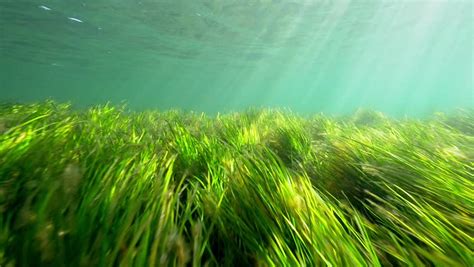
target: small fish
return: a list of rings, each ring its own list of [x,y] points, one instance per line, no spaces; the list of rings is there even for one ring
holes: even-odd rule
[[[50,11],[52,9],[48,7],[43,5],[41,5],[38,7],[44,10]]]
[[[72,17],[68,17],[69,20],[74,21],[79,23],[83,23],[83,21],[79,19]]]

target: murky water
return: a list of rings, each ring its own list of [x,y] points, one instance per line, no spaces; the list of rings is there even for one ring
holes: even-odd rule
[[[165,109],[174,108],[210,112],[240,110],[250,107],[284,107],[300,112],[347,113],[359,107],[372,108],[394,115],[421,115],[439,110],[449,110],[460,107],[473,107],[473,5],[471,1],[438,0],[434,1],[374,1],[208,0],[83,0],[0,0],[0,101],[36,101],[50,98],[82,105],[124,101],[134,109],[154,108]]]

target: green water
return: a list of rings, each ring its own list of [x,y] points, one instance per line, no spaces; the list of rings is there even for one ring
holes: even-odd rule
[[[60,101],[68,101],[81,106],[108,102],[117,103],[124,101],[133,109],[157,108],[162,109],[176,108],[214,113],[239,110],[251,107],[285,107],[303,113],[322,112],[336,114],[352,112],[359,107],[376,109],[392,115],[420,115],[463,107],[473,108],[473,5],[471,1],[374,1],[206,0],[113,0],[42,0],[0,0],[0,101],[32,102],[50,98]]]

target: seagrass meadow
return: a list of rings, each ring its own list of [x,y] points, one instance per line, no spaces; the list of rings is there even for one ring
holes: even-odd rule
[[[154,111],[134,112],[122,107],[105,105],[76,110],[69,105],[49,101],[33,104],[3,104],[0,110],[0,266],[473,266],[474,192],[474,111],[466,110],[450,114],[435,114],[428,119],[393,119],[372,111],[360,111],[347,117],[303,116],[284,110],[251,110],[214,116],[180,111]]]

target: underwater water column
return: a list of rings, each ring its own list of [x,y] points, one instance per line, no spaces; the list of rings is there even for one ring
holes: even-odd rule
[[[152,1],[103,3],[92,1],[69,3],[58,1],[47,1],[40,3],[29,1],[4,1],[0,3],[1,43],[0,81],[2,88],[1,99],[5,101],[32,101],[50,98],[84,106],[106,102],[125,103],[136,109],[154,108],[163,109],[176,108],[214,113],[257,107],[282,107],[305,113],[325,112],[338,114],[351,112],[360,107],[379,110],[394,115],[421,115],[433,112],[473,106],[472,44],[473,26],[471,1],[257,1],[197,1],[190,3],[179,1]]]

